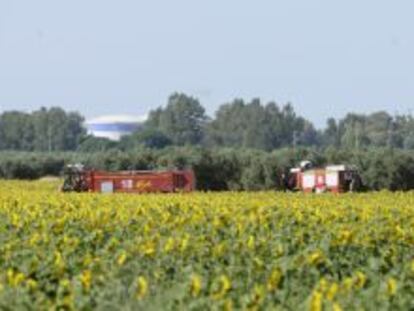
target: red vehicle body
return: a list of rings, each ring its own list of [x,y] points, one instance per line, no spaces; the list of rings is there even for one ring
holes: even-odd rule
[[[123,171],[117,172],[95,171],[87,172],[86,177],[89,186],[89,190],[93,192],[102,192],[109,193],[114,192],[137,193],[160,192],[172,192],[181,191],[188,192],[194,190],[194,175],[192,171],[188,170],[189,171],[162,171],[158,172],[154,171]]]
[[[176,192],[189,192],[195,190],[195,177],[192,170],[151,171],[118,171],[114,172],[93,170],[87,170],[77,168],[67,171],[65,182],[61,191],[91,192],[106,193],[148,193],[159,192],[163,193]]]

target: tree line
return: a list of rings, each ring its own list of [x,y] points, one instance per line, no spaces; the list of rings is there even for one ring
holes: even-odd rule
[[[44,108],[31,112],[7,111],[0,114],[0,178],[34,179],[47,175],[60,175],[65,164],[82,162],[91,168],[111,170],[155,169],[192,167],[196,174],[198,188],[202,190],[264,190],[281,188],[280,175],[303,159],[310,160],[317,165],[337,163],[352,164],[357,166],[367,189],[414,190],[414,119],[410,114],[394,116],[382,111],[369,114],[350,113],[340,120],[329,118],[324,128],[318,129],[308,120],[297,113],[291,104],[279,105],[273,102],[264,103],[259,99],[248,100],[236,99],[219,107],[214,117],[209,117],[197,98],[176,92],[169,97],[166,105],[150,112],[148,118],[134,134],[123,137],[119,142],[88,136],[83,124],[85,118],[77,112],[68,112],[58,107]]]
[[[286,147],[311,146],[323,150],[330,147],[359,150],[370,148],[383,148],[414,149],[414,119],[411,114],[392,116],[383,110],[368,115],[364,114],[349,113],[344,118],[337,120],[333,118],[328,119],[325,128],[318,129],[308,120],[298,114],[290,103],[279,105],[274,102],[263,103],[259,98],[248,101],[241,99],[236,99],[220,106],[212,119],[207,116],[203,107],[196,98],[182,94],[177,93],[170,96],[165,107],[161,107],[151,112],[147,121],[141,130],[133,135],[124,138],[119,145],[121,149],[127,149],[132,146],[141,145],[152,148],[163,148],[169,145],[179,146],[192,145],[198,145],[206,147],[223,147],[257,149],[268,151]]]
[[[198,190],[274,190],[283,188],[281,174],[298,163],[301,159],[308,159],[318,166],[335,163],[345,163],[357,165],[365,187],[369,190],[409,190],[414,189],[414,152],[401,149],[377,148],[362,151],[328,148],[322,152],[308,147],[300,147],[294,150],[290,148],[281,148],[271,152],[254,149],[214,148],[207,148],[195,146],[169,147],[161,149],[140,148],[132,151],[124,151],[113,149],[108,151],[91,153],[71,152],[0,152],[0,178],[34,179],[47,175],[59,176],[63,170],[65,164],[72,163],[83,163],[89,168],[109,170],[139,170],[192,168],[196,176]]]
[[[199,146],[209,148],[243,148],[270,151],[282,148],[313,147],[323,150],[330,147],[357,150],[365,150],[369,148],[394,148],[408,150],[414,150],[414,118],[411,114],[393,116],[384,111],[367,114],[350,113],[338,120],[329,117],[324,128],[318,129],[308,120],[295,111],[293,105],[289,103],[282,105],[272,102],[263,103],[259,98],[249,101],[237,99],[220,106],[213,117],[209,117],[197,98],[181,93],[174,93],[168,99],[166,105],[150,112],[147,121],[133,134],[122,138],[118,143],[102,138],[88,136],[83,125],[84,117],[77,112],[67,112],[58,107],[42,108],[30,113],[15,111],[5,111],[0,116],[0,150],[37,151],[70,151],[91,152],[115,149],[125,151],[142,147],[160,149],[170,146]]]
[[[67,112],[58,107],[53,107],[49,109],[43,108],[29,113],[18,111],[9,111],[3,112],[0,116],[0,150],[29,151],[55,151],[76,150],[80,145],[86,134],[83,124],[84,119],[78,112]]]

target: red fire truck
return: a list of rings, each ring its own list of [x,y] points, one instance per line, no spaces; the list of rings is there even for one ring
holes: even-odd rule
[[[287,184],[287,189],[308,192],[314,192],[318,193],[327,192],[341,193],[346,192],[352,192],[361,190],[362,182],[357,170],[356,167],[347,165],[329,165],[323,168],[314,168],[309,161],[302,161],[299,167],[292,168],[289,173]]]
[[[176,192],[189,192],[195,190],[195,177],[192,170],[178,170],[156,171],[118,171],[114,172],[95,170],[87,170],[81,164],[67,166],[65,170],[65,177],[63,185],[61,189],[64,192],[87,192],[110,193],[118,192],[121,193],[144,193],[159,192],[163,193]]]

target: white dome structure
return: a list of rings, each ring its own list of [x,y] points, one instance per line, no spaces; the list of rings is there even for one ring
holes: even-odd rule
[[[88,134],[98,137],[107,138],[115,141],[119,141],[122,136],[131,134],[138,129],[146,119],[146,116],[137,116],[137,117],[121,115],[112,115],[108,116],[103,116],[91,119],[86,121],[85,124]]]

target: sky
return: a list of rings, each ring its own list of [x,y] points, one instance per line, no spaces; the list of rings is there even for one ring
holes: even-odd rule
[[[43,106],[60,106],[68,110],[77,110],[88,118],[109,114],[145,115],[152,109],[166,104],[168,96],[175,91],[188,93],[198,98],[211,117],[219,106],[236,98],[251,99],[259,96],[264,102],[273,101],[281,105],[291,101],[297,113],[314,122],[317,127],[323,127],[328,117],[342,118],[348,112],[368,113],[384,109],[392,114],[409,113],[414,107],[414,1],[410,0],[282,0],[150,0],[0,0],[0,111],[15,110],[31,111]]]

